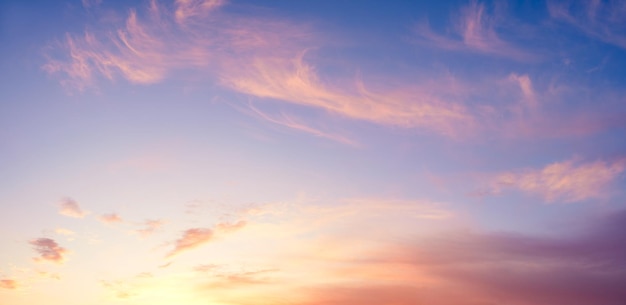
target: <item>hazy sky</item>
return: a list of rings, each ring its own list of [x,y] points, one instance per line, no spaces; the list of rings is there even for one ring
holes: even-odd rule
[[[87,0],[29,1],[1,1],[0,5],[0,303],[10,305],[173,305],[354,305],[428,304],[443,305],[623,305],[626,301],[626,5],[624,1],[385,1]]]

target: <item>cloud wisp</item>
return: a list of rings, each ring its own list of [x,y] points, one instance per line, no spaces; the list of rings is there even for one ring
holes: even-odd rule
[[[592,162],[582,162],[576,158],[564,161],[552,163],[540,169],[529,169],[498,174],[492,179],[489,188],[478,193],[485,195],[490,194],[498,194],[507,189],[515,189],[542,197],[547,203],[560,202],[576,202],[591,199],[601,199],[607,197],[608,188],[626,169],[626,161],[622,159],[612,162],[600,160]]]
[[[68,254],[68,250],[58,245],[57,242],[52,239],[48,238],[38,238],[29,242],[34,248],[34,250],[40,255],[34,258],[35,261],[47,261],[57,263],[64,263],[66,254]]]
[[[181,237],[174,242],[174,247],[166,256],[166,258],[170,258],[179,254],[182,252],[190,250],[198,247],[213,240],[215,236],[236,231],[241,229],[246,225],[246,221],[239,221],[235,223],[219,223],[213,228],[194,228],[188,229],[183,232]]]
[[[552,18],[570,25],[581,31],[583,34],[608,44],[614,45],[626,50],[626,6],[622,1],[548,1],[548,10]]]
[[[397,88],[378,90],[368,89],[361,80],[333,81],[347,86],[331,86],[321,80],[314,66],[304,60],[305,53],[320,44],[319,36],[307,27],[291,22],[244,17],[220,12],[221,1],[194,2],[198,9],[206,4],[206,9],[188,10],[188,1],[176,1],[173,13],[153,0],[146,18],[140,18],[137,11],[131,11],[124,26],[112,35],[100,35],[88,31],[83,37],[68,34],[62,48],[66,56],[51,56],[44,69],[50,73],[60,75],[62,84],[80,91],[95,86],[99,77],[111,80],[122,78],[134,83],[149,84],[160,82],[172,71],[183,69],[206,73],[226,88],[257,97],[318,109],[347,118],[406,128],[419,128],[451,136],[472,128],[472,118],[462,104],[450,100],[455,94],[449,90],[452,84],[433,86],[443,80],[418,86],[411,84]],[[305,132],[332,138],[338,137],[292,121],[272,119],[271,121]],[[447,89],[435,92],[432,87]]]
[[[67,197],[62,199],[62,200],[59,204],[59,213],[62,215],[75,218],[81,218],[85,217],[88,213],[88,212],[82,210],[78,204],[74,199]]]
[[[119,223],[123,222],[123,219],[116,213],[112,213],[108,214],[104,214],[99,216],[98,220],[106,224],[110,224]]]
[[[514,45],[505,41],[498,35],[496,18],[490,16],[484,3],[475,1],[471,1],[467,6],[463,8],[454,22],[456,37],[452,38],[434,32],[427,23],[420,23],[416,28],[418,43],[427,45],[446,50],[455,51],[464,51],[498,56],[523,61],[529,61],[536,60],[537,56]]]

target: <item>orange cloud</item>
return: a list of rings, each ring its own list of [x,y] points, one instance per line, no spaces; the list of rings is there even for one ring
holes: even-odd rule
[[[69,198],[64,198],[59,205],[59,213],[62,215],[70,217],[78,218],[82,218],[87,215],[87,212],[83,211],[79,206],[77,202],[71,198],[67,197]]]
[[[18,288],[18,284],[15,280],[9,279],[0,279],[0,288],[6,289],[13,290]]]
[[[195,248],[211,240],[213,236],[213,230],[206,228],[193,228],[187,230],[183,232],[183,236],[175,241],[175,245],[173,250],[168,253],[166,257],[171,257],[183,251]]]
[[[104,214],[102,215],[98,218],[101,222],[109,224],[123,222],[122,218],[117,214],[116,213],[113,213],[109,214]]]
[[[214,238],[216,233],[219,234],[230,233],[240,229],[246,225],[246,221],[239,221],[235,223],[218,223],[214,229],[206,228],[194,228],[184,231],[182,236],[174,242],[174,248],[165,256],[169,258],[180,253],[200,246],[210,241]]]
[[[548,165],[541,169],[530,169],[513,172],[502,173],[493,178],[490,186],[486,193],[497,194],[508,188],[516,189],[543,197],[546,202],[574,202],[597,198],[606,198],[607,187],[626,169],[626,160],[611,162],[599,161],[583,163],[575,159],[553,163]]]
[[[41,256],[34,259],[37,261],[49,261],[57,263],[62,263],[65,259],[65,255],[69,252],[64,248],[60,247],[53,239],[45,238],[41,238],[34,240],[30,241],[29,243],[34,246],[34,250]]]

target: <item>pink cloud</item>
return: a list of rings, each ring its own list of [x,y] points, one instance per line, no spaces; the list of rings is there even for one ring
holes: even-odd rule
[[[457,36],[453,38],[434,33],[426,23],[422,23],[416,27],[416,31],[419,42],[439,48],[448,50],[459,51],[467,51],[500,56],[523,61],[535,60],[536,56],[501,39],[497,33],[496,28],[497,23],[493,17],[488,14],[484,4],[476,1],[471,1],[467,6],[462,9],[457,20],[455,20],[455,28]]]
[[[566,23],[576,28],[588,36],[604,42],[610,44],[626,49],[626,34],[623,30],[626,25],[626,5],[621,1],[548,1],[548,10],[552,18]]]
[[[122,218],[117,214],[116,213],[112,213],[110,214],[105,214],[101,215],[98,219],[102,222],[108,224],[118,223],[123,222]]]
[[[196,16],[205,16],[209,12],[218,8],[225,4],[226,0],[175,0],[175,11],[174,15],[177,22],[184,23],[188,18]]]
[[[63,263],[65,259],[65,256],[68,252],[68,250],[59,246],[53,239],[45,238],[38,238],[40,239],[33,240],[29,242],[34,248],[34,249],[40,256],[34,259],[37,261],[48,261],[58,263]]]
[[[183,251],[190,250],[210,241],[213,237],[213,230],[206,228],[193,228],[187,230],[183,232],[183,236],[175,241],[174,249],[166,255],[167,257],[171,257],[176,255]]]
[[[87,212],[83,211],[79,206],[77,202],[71,198],[67,197],[69,198],[64,198],[59,205],[59,213],[62,215],[70,217],[78,218],[82,218],[87,215]]]
[[[206,228],[194,228],[184,231],[182,236],[174,242],[174,248],[165,256],[169,258],[176,255],[184,251],[190,250],[198,247],[213,240],[216,234],[220,234],[231,233],[241,229],[246,225],[246,221],[239,221],[235,223],[217,223],[214,229]]]
[[[458,88],[452,79],[441,79],[436,82],[412,85],[410,89],[404,88],[379,91],[370,91],[361,80],[339,86],[331,86],[320,79],[313,66],[303,60],[306,53],[302,52],[294,58],[276,57],[256,57],[251,64],[231,69],[221,78],[224,85],[238,91],[261,98],[278,100],[293,104],[320,109],[330,113],[353,119],[367,121],[379,124],[409,128],[421,128],[441,134],[455,136],[472,130],[475,123],[470,111],[459,101],[455,102],[449,101],[461,98],[454,89]],[[439,90],[447,85],[447,90]]]
[[[610,184],[615,181],[626,168],[626,161],[622,160],[608,162],[600,160],[592,162],[581,162],[575,158],[567,161],[552,163],[540,169],[529,169],[498,174],[492,180],[487,193],[496,194],[506,189],[515,189],[542,197],[547,202],[574,202],[607,197],[607,189]]]
[[[355,141],[350,139],[335,132],[326,132],[314,127],[291,115],[286,114],[282,112],[279,115],[273,116],[258,109],[251,105],[249,106],[252,114],[266,121],[300,131],[319,137],[328,139],[351,146],[359,146]]]
[[[0,288],[11,290],[17,289],[18,288],[18,284],[17,281],[10,279],[0,279]]]

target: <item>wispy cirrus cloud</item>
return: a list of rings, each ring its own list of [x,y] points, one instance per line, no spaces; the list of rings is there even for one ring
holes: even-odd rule
[[[497,194],[507,189],[514,189],[540,196],[547,202],[574,202],[607,197],[608,186],[616,180],[626,169],[626,161],[622,159],[611,162],[601,160],[590,162],[582,162],[575,158],[565,161],[552,163],[540,169],[528,169],[503,173],[497,175],[492,179],[489,187],[485,190],[477,192],[481,194]]]
[[[455,36],[450,37],[435,33],[427,23],[421,23],[416,27],[416,31],[418,42],[438,48],[454,51],[464,51],[480,53],[499,56],[524,61],[535,60],[537,56],[529,52],[502,39],[497,31],[497,24],[496,19],[490,16],[485,4],[477,1],[471,1],[468,5],[462,8],[454,23]]]
[[[622,1],[597,1],[548,1],[547,5],[550,16],[556,20],[566,23],[576,28],[588,36],[606,43],[614,45],[626,50],[626,4]]]
[[[34,248],[34,249],[39,255],[39,257],[33,258],[37,261],[48,261],[56,263],[63,263],[65,260],[65,255],[70,251],[58,245],[57,242],[52,239],[48,238],[38,238],[29,242]]]
[[[232,69],[221,78],[224,85],[238,91],[261,98],[278,100],[289,103],[318,109],[347,118],[380,124],[408,128],[419,128],[450,136],[456,136],[466,131],[471,131],[475,125],[474,118],[470,112],[460,100],[461,94],[453,90],[459,87],[454,84],[454,79],[440,79],[432,83],[426,82],[420,85],[413,84],[410,88],[402,88],[373,91],[367,88],[363,82],[358,80],[335,87],[323,82],[316,72],[315,67],[304,60],[306,52],[302,52],[293,58],[275,57],[255,58],[251,64]],[[448,90],[438,90],[447,85]]]
[[[250,104],[250,109],[252,114],[266,121],[293,129],[319,137],[328,139],[351,146],[359,146],[355,141],[341,135],[336,132],[329,132],[323,131],[306,123],[294,116],[281,112],[277,115],[271,115],[262,111]]]
[[[75,218],[82,218],[88,214],[88,212],[82,210],[78,204],[74,199],[67,197],[63,198],[59,204],[59,213],[62,215]]]
[[[136,11],[131,11],[124,26],[112,35],[99,35],[90,31],[79,37],[68,34],[62,48],[66,56],[51,57],[44,68],[48,73],[62,75],[62,84],[81,91],[94,86],[100,77],[111,80],[122,78],[134,83],[149,84],[161,81],[172,71],[180,69],[202,70],[218,80],[224,87],[253,96],[319,109],[342,117],[407,128],[421,128],[441,134],[454,135],[471,129],[473,119],[462,104],[449,100],[454,94],[449,83],[446,90],[431,90],[434,84],[445,82],[441,80],[416,86],[412,83],[402,87],[379,90],[368,89],[361,80],[322,81],[313,65],[304,60],[305,51],[320,45],[320,38],[307,26],[285,21],[257,19],[225,14],[219,11],[222,1],[175,1],[173,12],[153,0],[146,17],[142,19]],[[334,138],[338,137],[288,120],[274,120],[285,126],[305,132]],[[329,83],[343,83],[348,86],[330,86]]]
[[[180,238],[174,242],[174,248],[165,256],[168,258],[175,256],[182,252],[196,248],[214,239],[215,235],[229,233],[236,231],[242,228],[246,225],[246,221],[240,221],[233,223],[229,223],[225,222],[216,224],[214,228],[193,228],[185,230]]]

